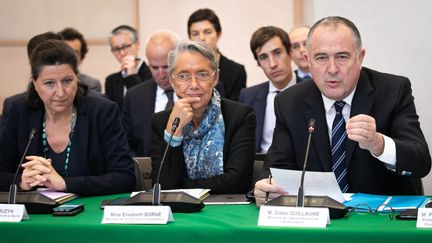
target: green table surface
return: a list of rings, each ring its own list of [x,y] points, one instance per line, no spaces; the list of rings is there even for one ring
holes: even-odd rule
[[[76,243],[89,242],[158,242],[200,242],[207,243],[216,242],[220,243],[239,242],[342,242],[346,243],[361,242],[432,242],[432,229],[416,229],[416,221],[407,221],[391,220],[386,216],[374,214],[363,215],[355,214],[342,219],[333,219],[327,228],[267,227],[257,226],[259,209],[254,205],[208,205],[199,213],[174,213],[175,221],[164,225],[125,225],[101,224],[103,212],[100,208],[100,202],[104,199],[114,199],[128,194],[81,198],[76,199],[69,203],[85,203],[85,211],[78,215],[71,217],[56,217],[47,214],[43,215],[31,214],[30,219],[16,223],[0,223],[0,242],[59,242],[63,243],[72,242]]]

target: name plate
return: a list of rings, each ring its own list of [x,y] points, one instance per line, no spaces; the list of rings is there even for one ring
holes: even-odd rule
[[[22,204],[0,204],[0,222],[19,222],[21,221],[29,218],[25,206]]]
[[[299,207],[268,206],[261,206],[259,216],[258,222],[258,226],[279,226],[302,227],[324,228],[330,223],[329,212],[328,208]]]
[[[102,224],[167,224],[167,222],[171,222],[175,220],[174,219],[171,210],[170,206],[104,206],[104,213],[103,217]]]
[[[418,208],[417,221],[416,227],[419,228],[432,228],[432,208]]]

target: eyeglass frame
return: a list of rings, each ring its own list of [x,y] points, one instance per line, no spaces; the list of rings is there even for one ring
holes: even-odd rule
[[[120,53],[121,51],[125,51],[133,46],[137,41],[134,41],[134,42],[127,44],[125,44],[120,47],[111,47],[111,52],[114,53]]]
[[[378,205],[373,211],[369,204],[358,204],[354,207],[350,207],[346,216],[347,217],[351,216],[352,213],[356,213],[361,215],[374,214],[383,215],[388,215],[389,218],[392,222],[395,217],[395,211],[392,207],[387,204],[382,204]],[[382,211],[378,210],[381,208],[384,210],[384,209],[389,208],[390,210],[390,212],[386,211]],[[365,210],[364,212],[362,211],[355,211],[358,209]]]
[[[175,77],[174,73],[171,74],[171,77],[175,80],[181,83],[182,84],[187,84],[191,83],[193,77],[198,81],[201,83],[205,83],[211,80],[212,77],[214,77],[217,71],[218,70],[214,70],[210,75],[209,73],[209,79],[207,80],[200,80],[196,75],[199,73],[207,73],[207,71],[201,71],[194,74],[184,73],[180,73],[176,74],[176,76],[180,74],[185,74],[189,75],[189,78],[186,80],[180,80]]]

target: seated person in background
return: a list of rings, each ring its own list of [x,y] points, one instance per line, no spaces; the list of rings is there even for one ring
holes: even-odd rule
[[[30,59],[31,69],[31,78],[26,97],[21,97],[13,101],[11,105],[7,125],[0,143],[0,190],[7,191],[13,180],[14,175],[28,140],[30,131],[36,129],[36,134],[30,145],[25,161],[18,176],[18,185],[21,190],[31,190],[39,186],[45,187],[59,191],[65,191],[83,195],[94,195],[119,193],[132,191],[135,186],[134,162],[130,155],[126,137],[120,122],[118,107],[112,101],[96,96],[87,96],[85,90],[80,87],[77,80],[77,58],[72,48],[62,41],[54,40],[48,40],[38,45],[33,52]]]
[[[289,36],[291,43],[291,58],[298,68],[298,69],[294,71],[296,78],[296,83],[299,83],[305,80],[311,79],[311,75],[309,71],[309,64],[305,58],[306,50],[306,39],[310,28],[306,26],[300,26],[294,28],[289,32]]]
[[[58,33],[62,37],[65,42],[73,48],[77,55],[78,61],[78,66],[82,66],[81,65],[88,51],[87,44],[83,36],[80,32],[73,28],[66,28]],[[99,80],[83,73],[79,72],[77,76],[78,77],[78,81],[88,86],[88,88],[92,90],[97,92],[101,92],[101,84]]]
[[[151,34],[147,42],[146,49],[146,54],[152,76],[152,79],[148,80],[133,87],[128,91],[124,99],[122,118],[122,122],[125,129],[130,147],[135,156],[144,157],[150,156],[151,132],[151,120],[153,114],[163,110],[172,109],[175,97],[174,92],[172,89],[168,72],[167,59],[169,51],[173,50],[180,39],[175,33],[167,30],[160,30]]]
[[[428,147],[418,121],[410,82],[407,78],[375,71],[361,66],[366,52],[362,45],[359,31],[353,23],[347,19],[335,16],[321,19],[312,27],[307,39],[307,58],[314,82],[301,82],[282,93],[275,98],[276,125],[272,144],[268,152],[263,167],[268,171],[272,167],[286,169],[302,170],[307,143],[308,132],[308,121],[313,118],[317,121],[310,148],[307,167],[307,171],[333,171],[336,177],[342,192],[379,194],[386,195],[421,194],[422,190],[421,178],[429,173],[431,166],[431,159]],[[270,199],[286,193],[276,183],[269,184],[266,178],[255,183],[254,193],[257,204],[263,203],[267,191]]]
[[[164,111],[155,114],[152,121],[152,142],[151,146],[152,162],[152,179],[154,184],[157,180],[160,164],[168,140],[171,134],[173,121],[176,117],[180,118],[180,123],[174,135],[170,150],[160,171],[160,183],[163,189],[184,188],[208,188],[213,193],[244,193],[250,187],[253,169],[255,134],[255,115],[253,109],[240,103],[221,98],[215,87],[219,76],[218,65],[214,51],[205,42],[183,41],[168,55],[168,68],[171,84],[179,99],[175,104],[172,110]]]
[[[291,44],[287,33],[281,28],[273,26],[266,26],[260,28],[253,33],[250,43],[250,48],[259,67],[261,67],[269,81],[246,88],[241,91],[239,101],[249,105],[254,108],[257,116],[256,137],[256,152],[265,154],[271,145],[275,123],[274,106],[274,99],[277,94],[295,84],[295,78],[291,68],[291,63],[290,50]]]
[[[105,93],[108,98],[113,101],[116,102],[122,111],[123,99],[128,89],[139,83],[143,82],[151,78],[151,74],[149,69],[143,59],[139,56],[140,44],[136,30],[128,25],[121,25],[112,30],[110,40],[111,51],[120,64],[120,71],[112,74],[106,77],[105,86]]]
[[[246,87],[247,75],[244,66],[233,61],[221,54],[217,46],[217,45],[222,33],[222,29],[218,17],[213,10],[205,8],[206,9],[199,9],[192,14],[188,20],[188,35],[191,40],[196,41],[200,40],[210,45],[215,52],[219,67],[219,82],[216,87],[223,98],[224,97],[236,101],[238,100],[241,89]]]

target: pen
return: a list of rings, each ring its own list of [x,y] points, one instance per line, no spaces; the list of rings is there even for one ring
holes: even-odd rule
[[[266,192],[265,201],[264,199],[264,204],[267,204],[269,195],[269,192]],[[268,183],[271,184],[272,175],[270,174],[268,179]]]

